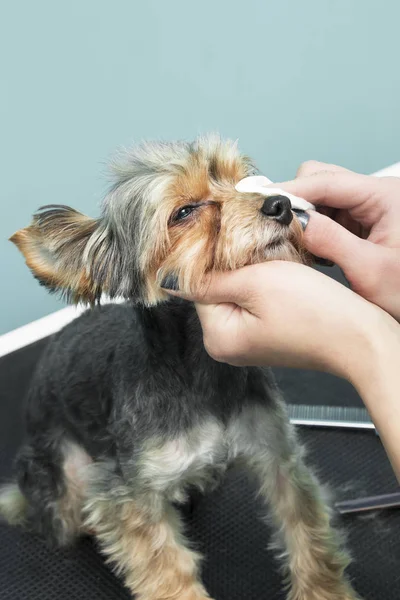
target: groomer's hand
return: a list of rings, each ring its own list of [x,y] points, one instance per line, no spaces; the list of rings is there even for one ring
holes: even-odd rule
[[[400,404],[398,400],[398,390],[400,386],[400,326],[388,313],[326,276],[306,266],[281,261],[253,265],[236,271],[212,275],[205,283],[205,292],[189,299],[194,300],[202,324],[204,343],[209,354],[217,360],[235,365],[264,365],[306,368],[326,371],[347,379],[354,385],[363,399],[379,432],[395,471],[400,482]],[[183,295],[176,292],[170,292],[175,295]]]
[[[309,223],[305,232],[305,245],[314,255],[331,260],[341,267],[353,290],[365,298],[381,307],[400,321],[400,178],[381,178],[357,174],[337,166],[311,161],[303,164],[299,169],[295,180],[278,184],[282,188],[319,206],[325,214],[311,213]]]
[[[308,267],[290,262],[278,261],[249,266],[236,271],[212,275],[204,283],[204,292],[190,298],[196,302],[196,307],[202,324],[204,343],[207,351],[214,359],[236,365],[274,365],[324,370],[351,380],[360,360],[366,362],[375,329],[391,323],[397,324],[391,317],[344,286]]]

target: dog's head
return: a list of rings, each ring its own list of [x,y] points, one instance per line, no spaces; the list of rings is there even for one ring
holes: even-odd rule
[[[57,205],[45,207],[36,214],[30,226],[15,233],[11,239],[23,253],[30,268],[39,281],[51,290],[61,292],[74,301],[96,302],[102,294],[133,299],[151,305],[167,298],[160,286],[163,282],[188,292],[195,290],[205,273],[214,270],[229,270],[268,260],[307,261],[307,254],[302,247],[302,227],[290,209],[290,201],[284,197],[266,198],[258,194],[240,193],[234,187],[241,179],[255,173],[251,160],[239,153],[235,143],[220,140],[219,136],[209,136],[192,143],[147,143],[125,153],[113,167],[117,180],[105,200],[102,215],[99,219],[89,218],[68,207]]]

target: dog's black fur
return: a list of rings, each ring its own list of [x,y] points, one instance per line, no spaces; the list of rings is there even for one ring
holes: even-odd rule
[[[79,443],[93,460],[113,459],[126,480],[133,478],[135,469],[135,448],[140,448],[147,439],[155,437],[171,439],[195,426],[207,417],[213,417],[224,424],[245,406],[254,403],[266,405],[272,402],[273,379],[268,369],[252,368],[238,368],[212,360],[204,349],[200,324],[192,303],[179,300],[150,308],[129,304],[107,305],[90,310],[53,336],[41,358],[29,390],[26,408],[27,439],[17,459],[18,484],[29,503],[29,526],[44,534],[50,542],[57,542],[58,531],[54,529],[54,519],[48,519],[49,502],[65,493],[60,446],[64,438]]]

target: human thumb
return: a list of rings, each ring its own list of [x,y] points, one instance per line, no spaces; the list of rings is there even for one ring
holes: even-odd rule
[[[177,289],[175,284],[175,289],[169,286],[167,280],[164,280],[161,286],[169,295],[178,297],[200,304],[236,303],[237,300],[245,300],[252,290],[246,288],[246,281],[248,272],[259,269],[260,265],[249,265],[238,270],[223,272],[217,272],[206,274],[196,287],[196,289],[189,292]]]
[[[178,290],[166,289],[166,285],[162,286],[172,296],[179,297],[194,302],[202,324],[206,323],[214,323],[219,330],[224,327],[239,306],[245,310],[251,310],[253,304],[252,300],[254,295],[254,282],[264,277],[266,265],[256,264],[247,266],[235,271],[214,273],[206,275],[196,291],[189,293]]]
[[[304,233],[304,244],[308,251],[314,255],[331,261],[336,264],[346,273],[353,270],[354,264],[357,264],[359,267],[367,262],[370,252],[370,242],[361,239],[333,220],[326,216],[316,212],[311,212],[309,221]]]

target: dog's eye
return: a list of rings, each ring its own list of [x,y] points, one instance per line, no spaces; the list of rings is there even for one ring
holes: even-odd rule
[[[174,222],[180,221],[186,218],[195,210],[195,206],[184,206],[175,214],[173,218]]]

